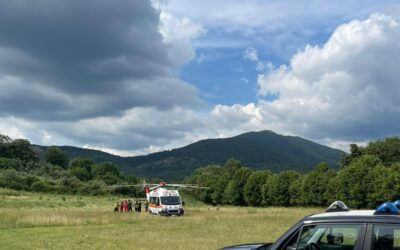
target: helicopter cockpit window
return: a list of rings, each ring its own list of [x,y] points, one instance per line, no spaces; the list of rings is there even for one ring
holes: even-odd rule
[[[160,197],[161,199],[161,203],[165,205],[179,205],[181,204],[181,200],[180,200],[179,196],[164,196]]]

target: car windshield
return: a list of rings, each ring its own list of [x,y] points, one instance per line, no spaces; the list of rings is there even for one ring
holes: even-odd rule
[[[161,203],[165,205],[180,205],[181,203],[179,196],[163,196],[165,197],[161,197]]]

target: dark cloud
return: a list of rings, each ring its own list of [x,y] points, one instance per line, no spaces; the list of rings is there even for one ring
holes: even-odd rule
[[[140,106],[152,106],[160,108],[170,108],[176,105],[192,105],[197,102],[196,89],[172,75],[179,63],[170,56],[159,32],[159,13],[151,6],[150,1],[133,0],[65,1],[25,1],[0,1],[0,84],[5,94],[0,95],[0,115],[16,115],[33,119],[65,120],[110,115],[118,115],[130,108]]]

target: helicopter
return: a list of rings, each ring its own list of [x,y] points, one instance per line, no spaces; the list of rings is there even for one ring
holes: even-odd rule
[[[181,199],[178,188],[197,189],[210,189],[207,187],[200,187],[195,185],[187,184],[168,184],[165,182],[161,182],[157,184],[149,184],[144,181],[143,184],[123,185],[111,186],[115,188],[122,187],[128,187],[132,186],[145,188],[144,189],[146,196],[146,200],[148,203],[148,210],[149,214],[169,216],[180,216],[184,215],[184,203]]]

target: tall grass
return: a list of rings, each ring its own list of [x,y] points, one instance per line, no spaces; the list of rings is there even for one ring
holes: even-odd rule
[[[190,200],[186,202],[186,215],[182,217],[165,217],[151,216],[145,213],[112,213],[112,205],[119,198],[110,196],[104,197],[67,196],[27,193],[0,189],[0,249],[145,249],[216,249],[223,246],[248,242],[272,242],[294,223],[304,215],[317,212],[321,209],[303,208],[277,208],[213,207],[198,203],[191,204]]]

